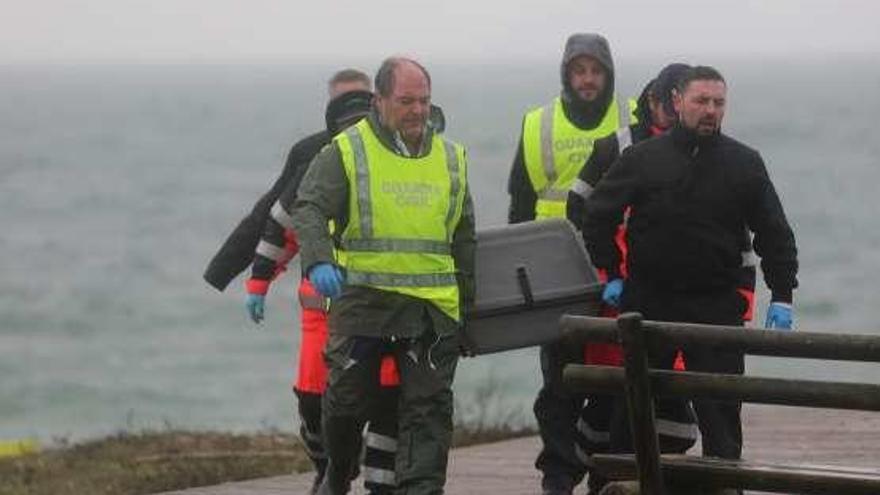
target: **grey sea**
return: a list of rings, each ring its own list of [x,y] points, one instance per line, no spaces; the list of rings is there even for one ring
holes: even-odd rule
[[[220,294],[201,280],[202,270],[223,239],[279,173],[290,144],[323,125],[324,82],[335,67],[286,65],[2,66],[0,74],[0,441],[32,437],[44,441],[88,438],[120,431],[167,427],[245,431],[294,428],[294,403],[290,388],[299,336],[294,295],[298,266],[276,282],[269,298],[266,321],[257,327],[246,319],[241,278]],[[880,144],[875,127],[880,110],[880,65],[875,57],[813,60],[763,59],[689,60],[716,65],[728,78],[730,90],[726,132],[761,151],[797,235],[802,269],[796,297],[797,328],[804,330],[879,334],[880,226]],[[450,137],[468,146],[472,189],[481,228],[506,222],[506,180],[524,110],[550,100],[559,89],[558,66],[549,61],[532,65],[431,65],[435,101],[445,109]],[[540,383],[537,353],[532,349],[461,361],[455,386],[461,416],[532,423],[531,403]],[[880,382],[877,367],[749,359],[749,373],[832,380]],[[642,85],[668,61],[618,60],[617,86],[621,95],[637,95]],[[762,319],[768,291],[762,287],[758,315]]]

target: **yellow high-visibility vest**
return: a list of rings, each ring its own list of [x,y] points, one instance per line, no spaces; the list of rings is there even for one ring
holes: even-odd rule
[[[530,112],[525,116],[523,134],[523,147],[525,166],[532,185],[537,195],[536,212],[536,219],[560,217],[565,218],[565,207],[568,193],[584,164],[592,153],[594,141],[615,132],[620,123],[618,104],[615,97],[610,103],[602,120],[598,126],[590,130],[579,129],[566,118],[561,100],[558,96],[552,103]]]
[[[335,137],[349,184],[349,219],[341,238],[348,284],[366,286],[413,296],[429,301],[456,321],[460,321],[459,290],[456,278],[456,268],[451,252],[452,236],[461,218],[467,181],[466,164],[463,147],[434,134],[430,152],[426,157],[410,158],[396,154],[384,147],[366,119]]]

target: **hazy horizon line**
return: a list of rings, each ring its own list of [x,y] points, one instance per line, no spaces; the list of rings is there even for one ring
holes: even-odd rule
[[[293,58],[271,57],[251,57],[247,58],[213,58],[191,59],[161,58],[139,59],[104,58],[69,59],[65,60],[39,59],[0,60],[0,67],[48,67],[161,66],[261,66],[268,67],[294,65],[304,65],[316,67],[361,66],[372,64],[378,65],[383,58],[359,57],[341,57],[336,61],[331,61],[324,57],[307,57]],[[819,61],[838,62],[842,58],[860,59],[866,57],[877,57],[880,52],[847,50],[820,53],[810,52],[784,53],[780,52],[772,52],[757,54],[750,52],[723,52],[716,54],[660,54],[644,53],[633,55],[615,55],[615,62],[622,60],[637,62],[655,62],[659,60],[711,60],[711,56],[726,61],[766,60],[779,61]],[[445,56],[435,58],[423,57],[419,60],[429,60],[430,65],[497,65],[501,66],[520,65],[528,65],[547,62],[547,58],[538,56],[520,57],[499,57],[485,58],[465,57],[457,58]]]

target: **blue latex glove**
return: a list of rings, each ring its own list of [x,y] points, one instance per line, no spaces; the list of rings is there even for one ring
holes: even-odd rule
[[[327,262],[321,262],[312,266],[308,273],[308,277],[318,291],[324,296],[330,298],[335,298],[341,294],[342,287],[344,280],[341,272],[337,266]]]
[[[768,308],[765,325],[766,328],[775,328],[783,330],[791,330],[793,322],[793,310],[791,304],[779,302],[772,302]]]
[[[252,294],[248,293],[246,298],[245,305],[251,320],[255,323],[260,323],[264,317],[265,296],[260,294]]]
[[[619,308],[624,284],[623,280],[619,278],[615,278],[606,283],[602,296],[602,300],[607,304],[615,308]]]

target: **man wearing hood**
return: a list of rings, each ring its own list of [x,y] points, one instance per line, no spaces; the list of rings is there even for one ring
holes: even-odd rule
[[[586,160],[592,154],[594,141],[612,133],[619,127],[620,113],[614,91],[614,65],[607,40],[602,35],[577,33],[570,36],[566,43],[560,68],[562,88],[561,95],[545,106],[528,112],[524,117],[522,133],[509,178],[508,191],[510,195],[509,222],[513,223],[550,218],[565,218],[568,192]],[[569,493],[585,474],[584,466],[576,457],[574,448],[575,426],[585,396],[568,392],[562,384],[561,369],[567,363],[584,361],[581,351],[558,344],[548,344],[541,347],[541,366],[544,383],[535,402],[534,409],[544,446],[536,461],[536,467],[543,472],[542,487],[546,494]]]
[[[669,132],[627,148],[585,201],[584,238],[594,263],[609,274],[602,300],[625,311],[638,311],[651,320],[726,325],[743,325],[743,315],[751,303],[739,290],[745,264],[744,243],[752,232],[765,280],[772,294],[765,327],[790,329],[792,324],[792,293],[797,284],[797,253],[794,236],[759,153],[720,132],[727,100],[727,84],[719,72],[711,67],[699,66],[688,69],[677,82],[673,100],[678,120]],[[694,400],[705,456],[739,459],[742,447],[740,401]],[[688,370],[740,374],[744,371],[743,353],[690,344],[683,349]],[[625,419],[612,422],[611,451],[632,451]],[[627,279],[620,271],[622,254],[614,239],[627,208],[631,208],[627,223]],[[653,350],[651,367],[671,368],[675,349]]]

